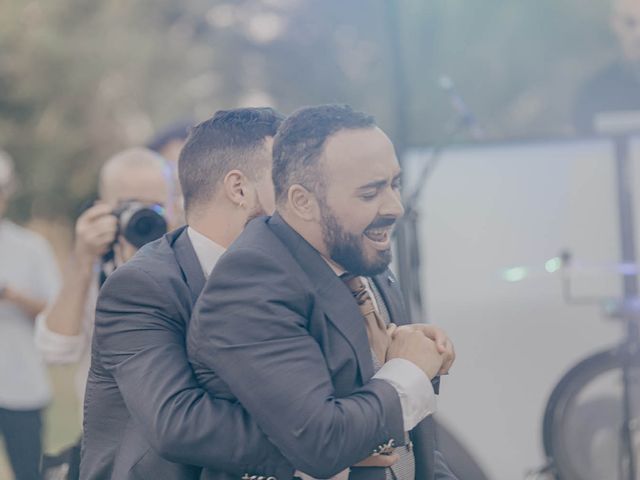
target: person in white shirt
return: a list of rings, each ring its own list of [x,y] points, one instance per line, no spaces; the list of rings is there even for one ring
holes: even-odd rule
[[[122,265],[138,250],[121,236],[114,246],[118,232],[118,219],[112,212],[125,202],[136,201],[146,205],[172,206],[173,178],[170,167],[160,155],[143,148],[133,148],[122,152],[109,159],[102,167],[99,179],[99,200],[80,215],[75,226],[75,243],[63,276],[62,288],[56,298],[36,320],[35,343],[47,362],[53,364],[78,364],[75,380],[79,405],[83,403],[86,380],[90,362],[90,344],[94,326],[95,308],[97,298],[101,258],[114,247],[116,265]],[[172,220],[172,211],[165,213]]]
[[[59,286],[59,272],[49,244],[40,236],[13,223],[4,217],[8,202],[16,184],[13,172],[13,164],[8,154],[0,150],[0,429],[14,474],[18,480],[39,479],[39,465],[42,448],[41,432],[42,428],[42,410],[51,400],[51,391],[45,367],[33,341],[33,327],[35,318],[55,295]]]

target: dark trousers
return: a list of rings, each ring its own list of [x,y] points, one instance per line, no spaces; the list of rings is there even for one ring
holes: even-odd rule
[[[41,410],[19,411],[0,408],[0,432],[3,437],[7,452],[16,480],[40,480],[39,465],[42,452],[42,425]]]

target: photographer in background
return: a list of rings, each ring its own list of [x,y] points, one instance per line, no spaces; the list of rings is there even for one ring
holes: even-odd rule
[[[140,246],[163,235],[168,230],[162,216],[171,224],[171,212],[164,214],[160,208],[171,205],[173,186],[171,171],[164,159],[152,151],[140,147],[121,152],[107,161],[101,169],[99,183],[99,200],[78,218],[75,228],[75,244],[64,274],[62,287],[56,299],[36,321],[36,344],[47,362],[57,364],[80,363],[75,377],[80,408],[83,403],[84,392],[90,361],[90,345],[93,329],[95,308],[101,270],[110,270],[125,262],[132,257]]]
[[[13,164],[8,154],[0,150],[0,400],[0,428],[11,465],[17,480],[34,480],[40,478],[38,473],[42,446],[42,411],[52,398],[46,370],[33,342],[33,326],[35,318],[55,295],[59,285],[59,272],[49,245],[42,237],[7,220],[4,216],[11,194],[15,191],[16,182],[13,171]]]

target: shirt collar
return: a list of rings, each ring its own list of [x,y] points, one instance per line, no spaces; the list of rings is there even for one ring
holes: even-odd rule
[[[211,272],[219,259],[224,253],[226,249],[199,232],[189,225],[187,232],[189,238],[192,244],[197,257],[206,278],[208,278]]]
[[[346,273],[347,273],[347,271],[335,262],[332,260],[328,258],[323,255],[321,255],[323,259],[337,276],[340,277]]]

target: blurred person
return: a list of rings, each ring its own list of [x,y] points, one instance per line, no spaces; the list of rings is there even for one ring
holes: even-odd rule
[[[95,309],[103,256],[113,250],[115,266],[123,264],[138,250],[126,240],[119,231],[118,220],[114,211],[128,202],[135,201],[145,205],[166,205],[171,200],[172,176],[168,171],[166,161],[154,152],[141,148],[133,148],[122,152],[109,159],[101,168],[99,180],[99,200],[80,215],[75,226],[75,242],[63,276],[62,286],[56,298],[36,320],[35,340],[38,348],[47,362],[54,364],[78,364],[75,381],[79,403],[82,407],[90,358],[90,346],[94,325]]]
[[[184,122],[178,122],[160,131],[148,142],[146,147],[158,153],[168,160],[175,178],[175,183],[177,187],[175,191],[174,201],[172,207],[174,210],[173,216],[175,220],[173,227],[174,228],[185,224],[183,198],[179,187],[178,172],[178,161],[180,153],[187,139],[192,123]]]
[[[573,115],[573,123],[578,132],[585,134],[591,134],[596,132],[598,115],[606,113],[636,112],[640,116],[640,0],[613,0],[610,20],[610,26],[618,42],[620,54],[618,58],[598,72],[581,87],[575,101]],[[636,128],[640,123],[636,118],[635,122]]]
[[[373,118],[346,106],[328,105],[300,109],[284,121],[274,140],[272,173],[277,207],[275,215],[252,220],[217,264],[197,303],[188,329],[187,350],[198,378],[211,394],[239,400],[276,446],[301,471],[300,477],[336,478],[420,480],[453,479],[440,454],[436,452],[431,414],[435,412],[435,394],[432,382],[439,373],[446,373],[454,359],[453,347],[446,337],[440,346],[425,334],[430,326],[409,325],[397,282],[390,271],[392,228],[403,213],[399,188],[400,170],[391,141],[375,124]],[[370,461],[393,457],[389,465],[372,465]]]
[[[156,152],[161,155],[177,168],[180,152],[187,140],[192,124],[191,122],[178,122],[160,131],[150,139],[146,147]]]
[[[9,221],[4,215],[16,184],[12,160],[5,151],[0,151],[0,429],[16,480],[34,480],[39,478],[39,466],[42,449],[42,411],[51,399],[50,387],[45,367],[33,341],[34,319],[54,297],[59,287],[59,272],[49,244],[40,236]]]

